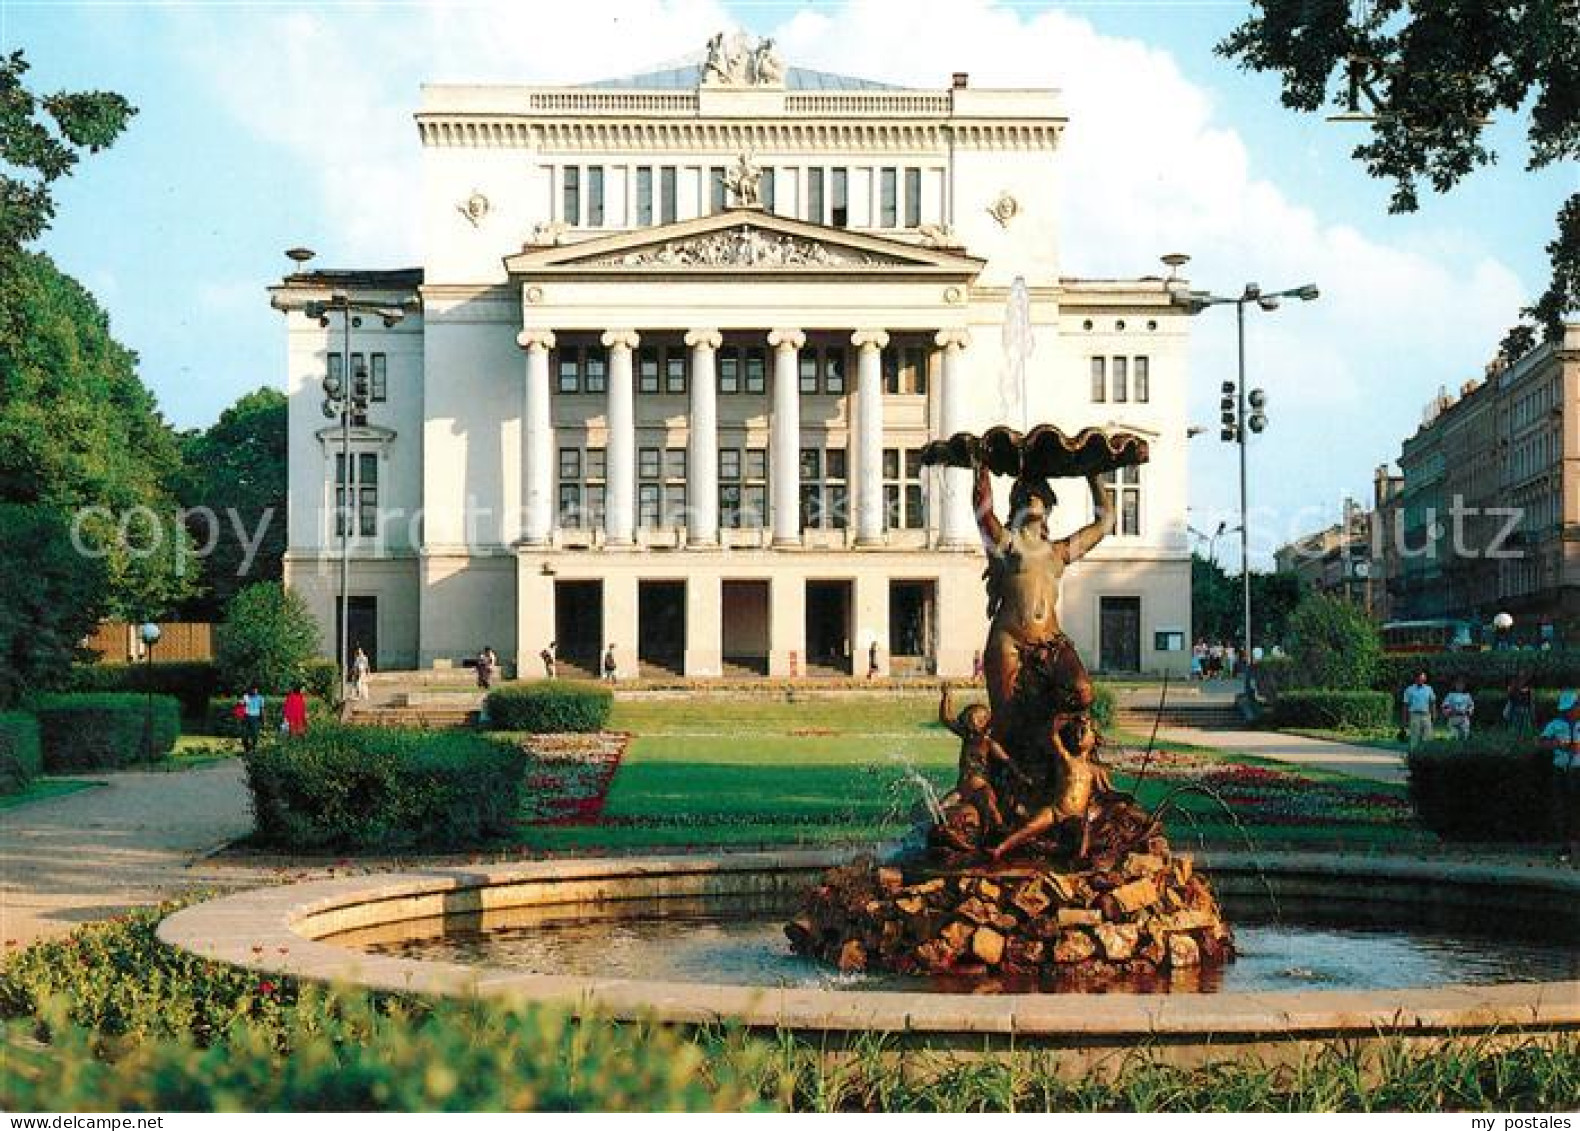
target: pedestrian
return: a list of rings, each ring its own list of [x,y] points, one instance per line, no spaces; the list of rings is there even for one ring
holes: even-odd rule
[[[1224,651],[1224,662],[1228,678],[1233,679],[1238,677],[1238,665],[1239,661],[1238,652],[1235,646],[1229,644]]]
[[[976,650],[973,655],[972,668],[972,679],[974,683],[980,683],[983,677],[983,659],[981,650]]]
[[[1194,681],[1200,681],[1206,678],[1206,667],[1207,649],[1204,641],[1198,640],[1192,648],[1190,666],[1190,679]]]
[[[242,698],[242,743],[244,753],[251,754],[256,750],[264,719],[265,701],[258,686],[254,683]]]
[[[486,646],[478,655],[475,662],[477,687],[485,691],[491,688],[494,672],[494,663],[491,648]]]
[[[1551,790],[1552,824],[1560,844],[1559,860],[1566,863],[1572,860],[1577,848],[1576,840],[1580,825],[1575,819],[1576,804],[1580,797],[1580,695],[1573,689],[1562,691],[1558,701],[1558,717],[1548,723],[1539,736],[1538,747],[1551,752],[1553,781]]]
[[[1461,741],[1469,739],[1475,707],[1473,696],[1468,692],[1466,680],[1462,676],[1454,681],[1453,690],[1443,698],[1441,710],[1452,737]]]
[[[545,671],[545,677],[550,680],[557,680],[557,641],[551,640],[547,646],[540,654]]]
[[[1224,652],[1223,646],[1217,642],[1209,646],[1207,667],[1209,678],[1216,679],[1221,675],[1222,671]]]
[[[352,686],[353,698],[360,701],[365,701],[368,697],[367,681],[371,670],[371,666],[368,657],[360,645],[355,650],[352,666]]]
[[[875,638],[869,645],[867,677],[869,681],[876,679],[879,673],[879,644]]]
[[[1404,731],[1411,751],[1433,738],[1433,715],[1437,699],[1434,689],[1429,685],[1427,672],[1422,670],[1417,673],[1413,682],[1405,688],[1402,698]]]
[[[282,732],[292,736],[301,736],[307,732],[307,705],[304,687],[298,683],[286,695],[282,705]]]
[[[602,663],[602,675],[604,680],[612,684],[618,681],[618,666],[615,654],[615,644],[611,643],[607,647]]]
[[[1528,734],[1534,732],[1534,694],[1531,686],[1532,676],[1527,669],[1519,669],[1507,686],[1503,717],[1510,729],[1519,734]]]

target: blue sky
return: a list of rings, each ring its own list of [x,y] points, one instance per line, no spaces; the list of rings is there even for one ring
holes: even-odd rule
[[[1067,274],[1134,275],[1156,272],[1158,253],[1189,250],[1196,283],[1231,292],[1252,278],[1272,287],[1317,281],[1324,299],[1252,321],[1249,340],[1252,379],[1270,390],[1273,426],[1254,450],[1253,525],[1270,545],[1336,515],[1344,492],[1367,493],[1372,467],[1391,459],[1434,392],[1479,374],[1503,330],[1547,280],[1543,252],[1559,201],[1578,184],[1573,168],[1526,173],[1522,121],[1495,123],[1500,162],[1406,218],[1386,215],[1387,190],[1347,156],[1364,131],[1283,111],[1272,79],[1239,73],[1211,49],[1246,13],[1246,4],[1177,2],[1050,4],[883,0],[791,5],[684,0],[590,0],[574,5],[480,3],[0,3],[0,47],[26,51],[34,90],[114,88],[141,110],[114,149],[86,160],[59,192],[60,217],[41,245],[96,293],[176,426],[204,425],[244,391],[281,380],[283,337],[263,289],[286,269],[285,246],[315,246],[324,265],[399,266],[415,262],[416,137],[410,121],[421,81],[575,82],[644,69],[698,49],[711,30],[732,23],[778,39],[790,63],[940,88],[961,68],[979,85],[1052,85],[1063,89],[1071,121],[1066,147],[1064,266]],[[1233,455],[1208,435],[1192,451],[1192,524],[1209,530],[1235,507]],[[1193,417],[1213,422],[1217,383],[1233,364],[1232,314],[1218,310],[1199,320],[1193,354]]]

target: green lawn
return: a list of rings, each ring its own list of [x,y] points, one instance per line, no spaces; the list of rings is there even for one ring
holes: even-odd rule
[[[939,794],[952,786],[959,743],[935,722],[935,698],[860,696],[795,701],[694,696],[617,701],[610,727],[634,736],[611,785],[601,817],[592,823],[527,826],[518,838],[523,846],[545,850],[576,850],[870,843],[904,833],[912,824],[911,811],[923,796],[922,778]],[[1301,774],[1278,764],[1161,742],[1139,796],[1149,807],[1183,784],[1211,786],[1227,804],[1195,792],[1181,794],[1168,826],[1178,841],[1244,846],[1246,830],[1255,844],[1368,848],[1398,846],[1426,838],[1403,821],[1403,789],[1318,773]],[[1146,738],[1120,734],[1108,757],[1116,767],[1116,785],[1130,789]]]
[[[97,786],[102,783],[88,780],[57,778],[40,778],[33,781],[19,793],[0,795],[0,810],[7,810],[34,802],[62,796]]]

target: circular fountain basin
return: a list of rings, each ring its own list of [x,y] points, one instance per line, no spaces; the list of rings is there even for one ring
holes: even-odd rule
[[[1330,1039],[1434,1041],[1449,1035],[1482,1035],[1504,1040],[1580,1030],[1580,874],[1571,870],[1296,854],[1215,854],[1201,863],[1230,909],[1254,909],[1243,933],[1284,932],[1293,969],[1277,956],[1278,976],[1237,990],[1232,968],[1222,983],[1175,985],[1170,993],[973,993],[960,986],[786,975],[780,968],[734,964],[729,955],[761,953],[786,908],[828,868],[848,860],[849,852],[798,852],[553,861],[356,876],[244,892],[182,910],[160,924],[160,939],[198,955],[256,970],[388,990],[554,1003],[618,1019],[641,1018],[691,1024],[725,1022],[835,1037],[871,1033],[929,1045],[979,1048],[994,1041],[1078,1051],[1082,1060],[1143,1045],[1186,1064],[1253,1047],[1280,1058]],[[1450,921],[1471,910],[1516,940],[1539,933],[1548,943],[1523,952],[1517,940],[1485,977],[1518,979],[1482,984],[1461,980],[1389,986],[1362,979],[1346,988],[1282,988],[1344,949],[1347,925],[1394,926]],[[1473,937],[1456,957],[1403,967],[1397,980],[1438,979],[1477,953]],[[750,936],[709,955],[706,938],[688,970],[681,941],[733,931]],[[1303,953],[1298,928],[1264,925],[1270,894],[1290,925],[1321,911]],[[416,948],[453,956],[449,961],[403,956]],[[664,953],[665,963],[643,962],[643,949]],[[631,976],[659,966],[663,977]]]

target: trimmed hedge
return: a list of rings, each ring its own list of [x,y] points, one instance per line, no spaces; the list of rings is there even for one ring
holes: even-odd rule
[[[20,793],[42,771],[42,750],[38,722],[32,715],[19,712],[0,713],[0,795]]]
[[[1397,722],[1397,712],[1389,695],[1383,692],[1362,690],[1286,690],[1279,695],[1274,708],[1275,726],[1351,730],[1367,730],[1387,727]]]
[[[1409,755],[1409,795],[1420,822],[1437,835],[1449,841],[1542,842],[1554,836],[1551,803],[1552,792],[1557,788],[1550,753],[1538,749],[1533,738],[1494,732],[1475,734],[1465,741],[1443,740],[1426,743]],[[1571,822],[1580,818],[1579,813],[1571,815]]]
[[[1504,688],[1519,671],[1531,673],[1533,687],[1555,689],[1580,686],[1580,651],[1503,650],[1499,651],[1472,651],[1384,656],[1374,675],[1372,686],[1380,690],[1399,690],[1414,678],[1416,672],[1424,669],[1441,696],[1457,678],[1464,678],[1469,686]]]
[[[519,808],[527,757],[520,748],[473,733],[428,731],[324,724],[301,736],[283,740],[273,735],[244,760],[260,841],[289,850],[443,848],[474,846],[511,830]]]
[[[486,715],[491,728],[532,733],[557,733],[598,732],[606,726],[612,708],[613,696],[607,688],[593,684],[554,680],[542,680],[505,686],[490,692],[486,701]]]
[[[56,774],[99,769],[115,769],[168,756],[180,734],[180,704],[173,696],[120,693],[42,695],[28,702],[27,708],[38,720],[45,771]]]
[[[82,693],[153,693],[173,696],[179,700],[183,717],[192,720],[202,720],[209,700],[219,691],[217,667],[211,661],[180,661],[132,664],[124,663],[102,663],[73,666],[67,690]]]

